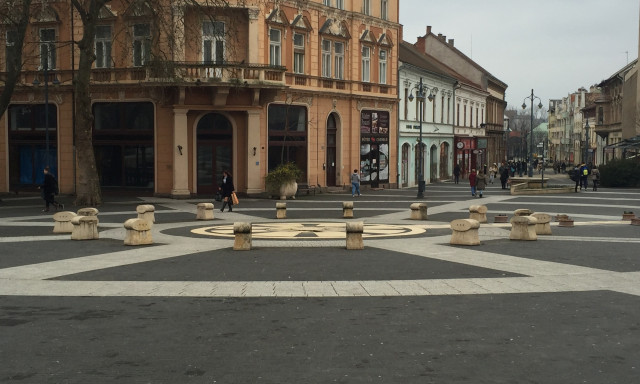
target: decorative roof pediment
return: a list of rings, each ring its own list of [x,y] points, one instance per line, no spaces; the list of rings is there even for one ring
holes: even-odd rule
[[[390,36],[386,33],[383,33],[378,40],[378,44],[382,46],[389,47],[393,47],[393,41],[392,41]]]
[[[109,19],[114,18],[117,16],[111,9],[110,5],[106,4],[100,10],[98,14],[98,18],[101,19]]]
[[[308,18],[301,14],[298,14],[291,23],[291,27],[294,28],[303,30],[307,31],[311,31],[312,30],[311,25],[308,19]]]
[[[370,30],[364,30],[360,38],[360,41],[364,43],[368,43],[375,44],[377,43],[377,40],[374,35]]]
[[[135,18],[142,17],[148,17],[154,15],[153,11],[148,4],[144,1],[133,1],[124,13],[125,17]]]
[[[322,34],[338,37],[346,39],[350,39],[351,35],[349,34],[347,26],[344,22],[339,22],[335,19],[327,19],[321,28],[320,27],[319,33]]]
[[[284,26],[288,26],[289,22],[287,17],[283,10],[276,8],[271,11],[271,13],[267,16],[266,21],[269,23],[275,24],[279,24]]]
[[[47,5],[42,5],[44,6],[35,12],[34,19],[34,23],[51,23],[60,21],[57,12],[51,6]]]

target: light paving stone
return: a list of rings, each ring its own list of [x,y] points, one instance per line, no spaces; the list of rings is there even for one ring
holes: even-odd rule
[[[401,280],[399,281],[390,281],[388,282],[391,287],[401,295],[406,296],[428,295],[429,293],[427,290],[414,281],[407,281]]]
[[[360,283],[355,281],[335,281],[331,283],[334,289],[338,294],[340,296],[369,296],[368,292],[364,289]]]
[[[450,286],[446,284],[445,280],[421,280],[416,282],[426,290],[432,295],[454,295],[459,294],[459,291]]]
[[[339,296],[330,282],[314,281],[307,281],[303,282],[303,286],[305,293],[306,297],[334,297]]]
[[[363,281],[359,283],[366,291],[370,296],[397,296],[400,294],[386,281]]]
[[[477,284],[475,284],[473,280],[467,279],[450,279],[446,281],[446,284],[452,287],[458,291],[462,294],[485,294],[490,292]]]
[[[279,281],[274,283],[274,295],[277,297],[305,297],[305,291],[302,282],[296,281]]]
[[[248,282],[245,286],[242,295],[246,297],[270,297],[274,296],[274,282],[266,281],[267,282],[257,281],[255,282]]]

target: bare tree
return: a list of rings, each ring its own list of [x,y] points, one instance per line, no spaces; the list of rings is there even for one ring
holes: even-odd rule
[[[7,62],[7,75],[4,81],[4,86],[0,95],[0,117],[2,117],[9,105],[17,83],[19,79],[23,64],[22,58],[23,54],[25,36],[31,13],[31,0],[6,0],[4,6],[0,8],[0,23],[5,24],[7,40],[12,39],[6,42],[10,55],[6,58]]]
[[[110,0],[71,0],[73,8],[79,15],[82,22],[83,35],[81,40],[76,43],[79,49],[80,54],[78,66],[74,81],[74,88],[76,96],[76,124],[75,137],[77,152],[77,180],[75,205],[81,205],[95,206],[102,203],[102,199],[98,172],[97,171],[92,137],[93,133],[93,116],[91,107],[90,84],[92,66],[96,58],[94,51],[94,44],[99,12],[104,5],[110,2]]]

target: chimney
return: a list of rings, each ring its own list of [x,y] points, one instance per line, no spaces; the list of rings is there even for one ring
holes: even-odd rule
[[[446,35],[442,35],[444,36],[441,36],[441,40],[446,43]]]
[[[454,39],[449,39],[448,42],[449,45],[453,47],[454,45]]]
[[[442,39],[442,35],[440,32],[438,35],[438,39]]]
[[[431,26],[427,26],[426,29],[426,33],[427,35],[431,34],[431,30],[432,28]]]

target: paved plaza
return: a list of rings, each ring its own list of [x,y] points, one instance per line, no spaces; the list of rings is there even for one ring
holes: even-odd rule
[[[416,190],[364,190],[363,196],[352,198],[350,191],[301,196],[287,202],[287,220],[276,220],[275,200],[245,198],[230,212],[216,210],[213,221],[195,221],[196,204],[207,199],[176,200],[151,197],[106,196],[99,215],[99,240],[71,241],[69,235],[52,234],[53,216],[41,212],[41,200],[35,196],[1,196],[0,219],[0,383],[555,383],[638,383],[640,376],[640,227],[621,220],[624,211],[640,212],[640,189],[601,189],[597,192],[512,197],[497,184],[491,184],[482,199],[472,197],[466,179],[459,184],[443,183],[428,185],[424,200],[416,199]],[[552,225],[553,234],[531,242],[509,241],[509,224],[493,224],[496,214],[512,214],[518,207],[551,214],[567,214],[576,221],[573,229]],[[480,227],[481,246],[450,246],[450,221],[469,217],[469,205],[486,204],[489,222]],[[124,220],[135,217],[138,204],[154,204],[153,246],[124,246]],[[364,251],[345,250],[344,224],[347,220],[364,221]],[[233,251],[233,222],[253,222],[253,250]],[[409,205],[419,201],[428,203],[428,221],[409,220]],[[354,201],[354,219],[342,219],[342,201]],[[566,177],[552,175],[552,183],[571,183]],[[62,197],[67,210],[76,210],[70,198]]]

